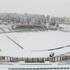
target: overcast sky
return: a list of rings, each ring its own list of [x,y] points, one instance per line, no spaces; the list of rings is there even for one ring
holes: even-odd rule
[[[43,14],[48,15],[46,14],[53,16],[70,16],[70,0],[0,0],[0,12],[5,12],[12,13],[10,12],[17,13],[24,13],[37,14]]]

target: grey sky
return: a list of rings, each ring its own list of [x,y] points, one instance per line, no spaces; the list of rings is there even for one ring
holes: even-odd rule
[[[43,14],[47,15],[48,14],[52,16],[70,16],[70,0],[0,0],[0,12],[7,12],[20,13],[25,13],[38,14]]]

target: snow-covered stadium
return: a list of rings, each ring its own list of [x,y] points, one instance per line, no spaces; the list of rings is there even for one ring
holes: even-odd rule
[[[66,55],[66,56],[69,55],[70,49],[70,33],[58,31],[45,31],[43,32],[20,32],[10,33],[0,34],[0,46],[1,44],[0,51],[0,56],[4,56],[2,58],[6,59],[7,61],[7,59],[10,60],[8,57],[16,57],[20,58],[18,57],[29,58],[48,58],[51,53],[54,53],[54,56],[59,56],[67,54]],[[4,58],[5,55],[7,58]]]

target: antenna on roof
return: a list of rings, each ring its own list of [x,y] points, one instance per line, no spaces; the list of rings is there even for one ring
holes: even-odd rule
[[[5,36],[19,47],[19,48],[24,49],[24,48],[15,41],[8,36]]]

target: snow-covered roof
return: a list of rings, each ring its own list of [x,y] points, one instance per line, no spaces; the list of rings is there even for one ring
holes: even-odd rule
[[[70,33],[57,31],[47,31],[43,32],[22,32],[14,33],[0,34],[0,49],[2,49],[2,52],[1,50],[0,55],[13,56],[19,56],[23,57],[21,56],[28,57],[26,56],[31,57],[46,57],[50,54],[49,53],[53,52],[56,54],[54,55],[59,55],[67,52],[70,51],[70,49],[69,51],[70,47],[65,48],[57,50],[50,51],[46,51],[49,49],[56,48],[67,45],[70,45]],[[19,47],[9,39],[6,37],[8,36],[15,41],[25,49],[22,49]]]

